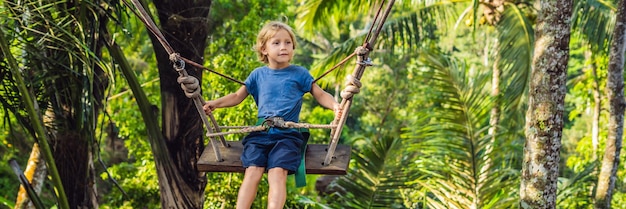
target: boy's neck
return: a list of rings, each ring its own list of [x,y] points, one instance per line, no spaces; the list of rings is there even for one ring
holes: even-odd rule
[[[290,66],[292,64],[288,63],[285,63],[287,64],[268,64],[267,67],[273,70],[277,70],[286,68]]]

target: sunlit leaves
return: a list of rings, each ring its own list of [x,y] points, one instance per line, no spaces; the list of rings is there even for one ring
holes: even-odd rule
[[[416,171],[422,176],[410,182],[419,188],[422,193],[415,198],[424,199],[424,204],[434,208],[459,208],[474,207],[483,208],[490,203],[500,208],[512,204],[513,199],[508,196],[501,196],[502,193],[509,194],[514,191],[516,174],[509,165],[503,164],[505,159],[513,153],[504,151],[509,145],[492,141],[492,136],[487,133],[488,127],[489,110],[493,103],[483,87],[487,81],[488,74],[465,68],[462,62],[443,56],[438,56],[426,52],[421,55],[423,66],[428,66],[420,77],[431,86],[431,94],[438,95],[435,99],[434,106],[419,111],[430,112],[431,119],[420,123],[409,129],[406,138],[419,140],[414,146],[416,151],[422,152],[419,159],[415,161]],[[508,140],[503,134],[499,140]],[[489,153],[488,149],[495,149]]]

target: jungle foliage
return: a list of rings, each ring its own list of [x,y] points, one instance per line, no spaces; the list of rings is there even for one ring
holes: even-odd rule
[[[534,40],[533,30],[538,11],[534,1],[504,1],[496,25],[479,1],[422,1],[398,0],[370,56],[374,64],[363,75],[361,92],[356,96],[340,141],[352,146],[352,160],[346,176],[307,175],[307,187],[297,189],[291,178],[288,183],[287,208],[518,208],[524,141],[524,123]],[[16,159],[25,168],[31,148],[36,141],[32,125],[26,117],[5,53],[10,53],[18,59],[27,85],[43,109],[56,102],[48,95],[56,92],[48,86],[62,77],[68,86],[56,85],[65,90],[89,86],[101,75],[109,79],[100,99],[81,90],[73,106],[99,112],[86,112],[80,124],[89,127],[80,133],[90,139],[98,205],[102,208],[160,208],[160,188],[145,123],[125,78],[108,50],[97,51],[87,37],[68,30],[77,16],[64,16],[58,5],[72,1],[30,1],[29,12],[49,14],[50,19],[33,19],[33,24],[18,25],[17,19],[28,18],[28,14],[15,14],[15,1],[0,1],[0,34],[8,40],[11,51],[0,53],[0,160]],[[306,0],[291,1],[249,0],[243,1],[213,0],[208,18],[214,29],[207,39],[203,66],[243,81],[255,67],[260,66],[252,47],[259,29],[268,20],[283,20],[297,30],[298,48],[293,63],[307,67],[316,78],[350,53],[363,41],[378,5],[372,1],[340,1]],[[563,131],[557,202],[557,208],[593,208],[593,197],[607,132],[608,110],[605,90],[608,53],[617,1],[576,0],[575,4],[569,58],[565,122]],[[106,1],[86,1],[84,8],[97,8],[93,12],[108,20],[99,30],[106,31],[121,48],[154,110],[160,109],[161,99],[157,63],[149,33],[135,15],[122,6]],[[234,173],[200,173],[206,177],[204,208],[233,208],[243,175]],[[253,125],[256,108],[252,98],[247,98],[241,105],[214,111],[219,123],[226,126]],[[20,184],[7,163],[0,163],[0,208],[13,208]],[[214,99],[237,90],[240,85],[204,70],[202,80],[203,99]],[[333,120],[333,112],[320,107],[308,94],[302,109],[302,122],[326,124]],[[339,99],[344,77],[351,73],[355,62],[351,61],[320,80],[319,84]],[[623,151],[612,203],[615,208],[626,207],[626,164]],[[599,144],[595,145],[592,140],[594,89],[600,89]],[[54,185],[48,180],[40,196],[48,208],[56,205]],[[266,206],[267,182],[262,180],[253,209]],[[311,143],[328,143],[329,130],[312,130]],[[494,67],[501,71],[500,94],[493,96],[492,90]],[[493,107],[501,110],[498,124],[490,124]],[[48,57],[41,49],[70,52]],[[91,71],[79,72],[64,63],[71,63]],[[228,135],[227,140],[239,140],[243,134]],[[55,65],[32,62],[37,57]],[[54,27],[50,22],[63,23],[65,27]],[[596,66],[597,74],[588,69],[590,65]],[[83,80],[72,80],[78,73]]]

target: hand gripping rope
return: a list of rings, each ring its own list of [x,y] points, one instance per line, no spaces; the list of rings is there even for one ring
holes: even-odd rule
[[[348,113],[352,103],[353,95],[359,92],[361,85],[360,80],[366,67],[372,65],[370,58],[368,56],[370,51],[372,50],[376,40],[383,26],[385,21],[389,14],[395,1],[391,0],[387,5],[382,17],[378,19],[385,1],[383,1],[374,19],[374,23],[367,35],[362,46],[358,47],[353,54],[357,55],[356,67],[355,68],[352,75],[347,77],[347,87],[341,92],[342,100],[340,104],[343,112],[340,118],[335,118],[332,124],[337,124],[338,126],[331,131],[331,139],[327,154],[324,161],[324,165],[329,165],[332,159],[344,124],[347,118]],[[374,26],[376,26],[376,30],[373,31]]]

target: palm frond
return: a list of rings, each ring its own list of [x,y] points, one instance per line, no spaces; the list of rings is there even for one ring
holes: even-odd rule
[[[411,139],[417,137],[423,137],[411,149],[421,152],[422,159],[415,163],[416,170],[424,175],[411,183],[423,189],[422,197],[431,208],[466,208],[470,207],[483,208],[487,203],[498,202],[503,203],[500,199],[504,188],[511,190],[511,179],[515,179],[515,173],[505,165],[500,165],[508,154],[499,150],[507,150],[506,145],[495,147],[493,152],[485,152],[492,136],[488,134],[488,123],[489,113],[493,100],[485,90],[485,85],[488,81],[489,74],[469,69],[462,63],[436,53],[423,52],[421,56],[423,65],[429,68],[423,73],[423,78],[431,88],[430,94],[436,95],[434,106],[421,111],[430,112],[432,119],[427,123],[414,125],[404,137]],[[497,163],[486,163],[487,159]],[[485,153],[492,153],[488,157]],[[512,191],[504,191],[508,194]]]
[[[365,16],[369,15],[368,13],[362,14],[362,11],[369,11],[372,7],[375,1],[367,1],[363,0],[347,1],[323,0],[307,0],[309,1],[304,1],[299,5],[297,13],[298,15],[296,27],[302,30],[309,31],[314,31],[315,28],[328,27],[328,23],[336,23],[340,20],[345,18],[346,14],[350,14],[349,11],[354,14],[351,18],[358,16]],[[361,11],[359,12],[351,12],[353,11]],[[330,26],[336,25],[335,24],[331,24]]]
[[[572,34],[584,37],[583,39],[587,41],[591,46],[591,49],[595,52],[601,52],[608,53],[608,50],[615,22],[615,16],[616,7],[608,1],[596,0],[577,0],[573,11],[572,24]]]
[[[456,10],[449,6],[455,3],[448,1],[435,1],[431,2],[420,2],[416,4],[409,4],[406,2],[394,6],[409,8],[409,12],[392,13],[384,24],[380,35],[373,52],[372,57],[377,57],[376,53],[386,53],[411,52],[421,47],[433,43],[439,39],[440,34],[445,34],[447,29],[439,26],[444,26],[456,19]],[[354,49],[362,44],[372,24],[369,19],[361,16],[361,19],[354,19],[346,21],[353,21],[350,37],[332,46],[332,50],[326,54],[319,55],[325,57],[315,63],[311,68],[311,72],[314,77],[318,77],[322,74],[354,51]],[[330,83],[334,83],[344,77],[351,72],[343,72],[334,73],[335,79],[321,80],[321,85],[326,85]],[[350,11],[341,14],[361,14],[366,8],[343,5],[344,7],[343,11]],[[320,24],[317,28],[324,28],[333,27],[330,22],[329,25]],[[303,7],[303,10],[315,10],[315,7]],[[356,3],[348,3],[348,5],[364,5]],[[341,7],[343,4],[338,3],[335,7]],[[320,3],[325,1],[309,1]],[[314,30],[312,27],[311,31],[320,31],[320,29]],[[339,30],[348,30],[346,27]]]
[[[397,208],[402,205],[403,199],[400,193],[400,189],[407,187],[404,183],[406,179],[410,179],[409,175],[405,171],[406,165],[402,165],[401,147],[406,146],[401,138],[373,138],[361,138],[355,140],[362,140],[367,146],[363,149],[353,151],[354,161],[353,165],[350,169],[349,174],[338,179],[335,186],[341,191],[335,194],[339,201],[333,205],[339,208]]]
[[[37,97],[42,109],[47,109],[49,104],[58,116],[66,115],[60,112],[68,112],[74,114],[76,122],[70,124],[85,124],[93,113],[89,106],[99,102],[94,102],[89,95],[98,90],[94,83],[95,79],[99,79],[100,74],[95,71],[108,69],[106,64],[100,59],[100,51],[102,44],[98,39],[101,35],[101,25],[107,21],[93,21],[112,16],[112,11],[117,3],[100,3],[89,1],[85,1],[73,6],[61,1],[44,2],[38,1],[21,1],[19,2],[5,2],[6,9],[9,11],[5,20],[8,24],[3,24],[5,30],[10,31],[12,43],[14,43],[14,48],[21,50],[21,55],[17,57],[22,65],[26,80]],[[84,105],[67,105],[82,103]]]
[[[502,15],[501,20],[497,25],[499,43],[497,48],[498,66],[502,72],[502,82],[503,101],[507,101],[503,111],[519,111],[523,109],[522,104],[525,101],[523,96],[527,92],[531,69],[534,40],[534,32],[530,21],[524,11],[514,5],[508,5]]]
[[[575,174],[569,178],[565,177],[559,178],[557,194],[557,204],[562,206],[567,205],[572,205],[572,207],[576,206],[580,207],[582,205],[588,205],[592,204],[588,188],[597,182],[597,175],[593,172],[597,172],[599,161],[595,161],[584,167],[583,171]]]
[[[9,123],[11,115],[13,115],[18,123],[23,127],[27,129],[28,133],[34,138],[35,137],[34,130],[28,118],[28,114],[25,110],[24,104],[22,102],[17,84],[11,72],[10,66],[4,56],[5,52],[0,52],[0,106],[6,114],[2,114],[8,124],[10,130],[14,127]],[[13,140],[12,137],[8,137],[7,140]],[[0,33],[1,35],[5,35],[4,33]],[[6,40],[10,40],[8,37]]]

